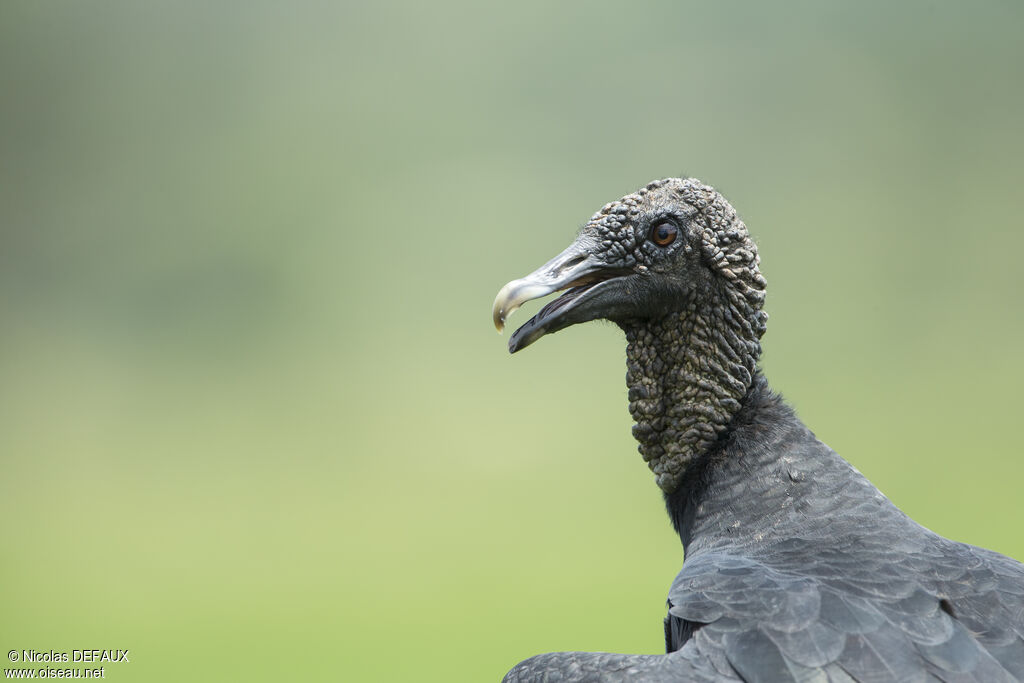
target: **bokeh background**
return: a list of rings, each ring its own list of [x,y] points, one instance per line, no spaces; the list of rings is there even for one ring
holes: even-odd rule
[[[595,209],[655,178],[688,173],[716,186],[733,201],[761,246],[769,290],[764,370],[814,430],[915,518],[940,533],[1024,558],[1020,423],[1024,318],[1020,277],[1024,238],[1024,5],[1019,2],[701,3],[688,2],[40,3],[25,0],[0,4],[0,647],[10,649],[130,648],[132,662],[107,668],[110,681],[251,680],[496,680],[522,657],[554,649],[659,652],[664,595],[683,554],[629,433],[622,334],[607,323],[568,329],[511,358],[489,322],[495,291],[558,253]]]

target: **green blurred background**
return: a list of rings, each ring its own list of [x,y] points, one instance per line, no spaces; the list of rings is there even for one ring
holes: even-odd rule
[[[812,428],[916,519],[940,533],[1024,558],[1019,417],[1024,314],[1020,283],[1024,204],[1024,3],[792,3],[48,3],[7,1],[0,5],[0,598],[0,647],[10,649],[131,648],[131,663],[107,667],[113,681],[248,680],[494,680],[528,654],[561,649],[659,652],[665,591],[683,559],[655,486],[630,437],[622,334],[606,323],[573,328],[511,358],[489,322],[494,293],[563,249],[594,210],[654,178],[687,173],[719,187],[740,211],[760,245],[769,289],[764,369]]]

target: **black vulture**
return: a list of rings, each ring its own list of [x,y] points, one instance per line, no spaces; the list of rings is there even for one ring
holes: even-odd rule
[[[766,290],[756,247],[734,209],[716,190],[692,178],[659,180],[602,208],[582,229],[571,246],[532,274],[506,284],[495,299],[493,315],[499,331],[510,313],[525,301],[566,289],[513,334],[508,345],[513,354],[547,334],[593,319],[609,319],[624,330],[627,341],[628,400],[639,450],[655,477],[684,548],[684,564],[669,590],[665,655],[564,652],[533,656],[509,671],[505,681],[985,681],[1024,680],[1024,565],[998,553],[943,538],[908,518],[861,474],[816,437],[768,385],[757,365],[767,318],[762,309]]]

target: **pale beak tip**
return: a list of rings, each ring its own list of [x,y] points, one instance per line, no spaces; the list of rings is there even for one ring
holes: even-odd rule
[[[513,302],[510,306],[510,292],[514,289],[515,282],[511,282],[503,286],[498,293],[494,301],[492,308],[492,316],[495,327],[499,334],[503,332],[506,319],[518,306]]]

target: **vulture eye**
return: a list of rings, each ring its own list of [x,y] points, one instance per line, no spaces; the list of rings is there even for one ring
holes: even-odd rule
[[[656,244],[662,247],[668,246],[676,239],[678,232],[676,225],[672,221],[664,220],[656,223],[651,227],[650,234],[650,239]]]

